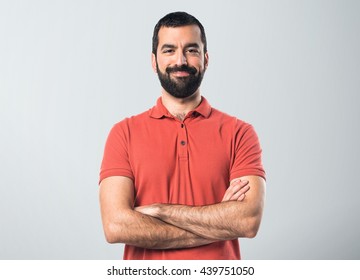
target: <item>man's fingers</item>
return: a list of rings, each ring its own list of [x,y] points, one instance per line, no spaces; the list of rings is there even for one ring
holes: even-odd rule
[[[237,192],[232,195],[234,196],[231,196],[229,200],[236,200],[240,201],[244,199],[245,197],[246,192],[250,190],[250,186],[246,185],[248,186],[246,186],[242,188]]]
[[[237,179],[237,180],[232,181],[230,185],[230,186],[241,185],[239,186],[244,186],[248,184],[250,182],[246,180]]]
[[[241,201],[244,200],[244,199],[246,195],[245,194],[241,194],[237,200],[237,201]]]
[[[249,189],[248,183],[250,183],[246,180],[242,181],[240,179],[232,182],[231,183],[229,187],[226,191],[225,193],[222,201],[237,200],[240,198],[241,194],[242,194],[246,193]]]
[[[226,201],[230,200],[230,199],[234,194],[235,193],[237,192],[242,188],[238,185],[233,185],[229,186],[225,193],[222,201]]]

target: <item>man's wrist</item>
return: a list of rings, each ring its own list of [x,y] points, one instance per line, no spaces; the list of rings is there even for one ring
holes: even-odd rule
[[[152,216],[156,218],[161,219],[161,214],[162,204],[157,203],[150,206],[152,206]]]

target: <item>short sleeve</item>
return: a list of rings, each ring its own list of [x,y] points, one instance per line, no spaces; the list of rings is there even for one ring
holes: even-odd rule
[[[234,138],[234,149],[233,162],[230,171],[230,179],[232,180],[239,177],[245,176],[254,175],[262,177],[266,179],[265,171],[263,167],[262,160],[262,150],[259,141],[258,137],[252,125],[242,122],[238,120],[236,125]]]
[[[126,119],[121,122],[114,125],[109,134],[105,146],[104,153],[101,165],[100,172],[100,177],[99,182],[108,177],[113,176],[125,176],[130,178],[134,180],[134,176],[130,165],[128,151],[128,142],[129,136]]]

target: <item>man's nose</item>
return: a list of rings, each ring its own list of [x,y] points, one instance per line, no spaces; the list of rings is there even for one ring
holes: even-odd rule
[[[176,64],[179,66],[186,64],[187,64],[187,60],[186,57],[183,52],[179,51],[176,58]]]

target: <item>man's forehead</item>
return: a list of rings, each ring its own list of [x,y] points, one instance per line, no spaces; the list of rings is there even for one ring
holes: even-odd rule
[[[177,41],[179,40],[183,41],[200,42],[201,44],[201,33],[200,28],[196,25],[185,25],[187,26],[171,27],[161,27],[158,34],[159,43],[161,44],[168,43],[169,40]]]

